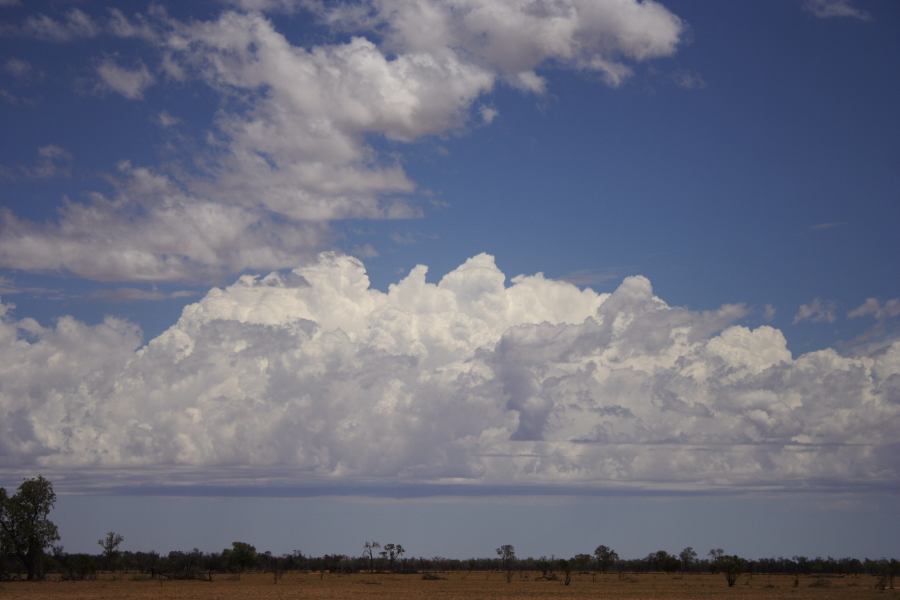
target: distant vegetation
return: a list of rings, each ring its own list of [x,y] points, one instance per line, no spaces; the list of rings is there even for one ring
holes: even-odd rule
[[[722,549],[711,549],[703,559],[689,546],[675,555],[661,549],[642,558],[622,559],[612,548],[601,544],[591,554],[581,553],[569,558],[548,557],[518,558],[512,544],[503,544],[495,549],[496,557],[461,559],[410,557],[402,544],[366,541],[360,546],[358,554],[309,556],[297,550],[289,554],[275,555],[267,551],[261,552],[249,543],[237,541],[220,552],[172,551],[167,554],[119,550],[126,537],[112,530],[97,541],[101,551],[96,554],[66,552],[60,544],[57,528],[48,517],[56,498],[50,482],[42,477],[24,480],[12,496],[0,487],[0,579],[41,579],[50,571],[70,580],[94,579],[99,571],[115,572],[120,570],[145,574],[149,577],[172,579],[211,579],[215,573],[230,573],[238,577],[244,571],[271,572],[275,583],[288,571],[357,573],[364,572],[414,573],[496,571],[504,573],[507,582],[512,583],[515,573],[538,572],[540,579],[558,580],[568,586],[572,573],[590,574],[595,580],[597,573],[614,572],[618,574],[648,572],[721,573],[727,586],[733,586],[741,573],[774,573],[804,575],[839,574],[865,574],[878,576],[881,589],[893,587],[895,575],[900,574],[900,563],[893,559],[779,557],[752,560],[726,554]]]

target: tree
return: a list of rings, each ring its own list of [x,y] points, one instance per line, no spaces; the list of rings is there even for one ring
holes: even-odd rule
[[[399,543],[395,545],[395,553],[398,560],[401,560],[403,555],[407,552],[406,551],[401,544],[400,545]]]
[[[9,496],[4,488],[0,487],[0,535],[3,547],[18,558],[26,570],[28,580],[35,580],[42,576],[42,561],[44,550],[59,540],[58,528],[48,518],[49,513],[55,503],[56,497],[51,483],[42,476],[24,480],[15,494]]]
[[[559,566],[560,570],[564,572],[564,585],[566,586],[570,585],[571,581],[571,564],[569,560],[563,559],[559,559]]]
[[[102,546],[106,567],[109,571],[114,568],[114,562],[118,554],[118,548],[125,539],[123,536],[113,531],[111,531],[106,534],[104,538],[98,540],[98,545]]]
[[[615,551],[604,545],[600,545],[594,550],[594,555],[598,563],[601,573],[606,571],[618,561],[619,557]]]
[[[383,558],[387,559],[389,563],[389,570],[392,571],[394,570],[394,563],[396,556],[396,545],[392,543],[388,543],[383,546],[383,551],[379,554],[381,554]]]
[[[722,554],[716,554],[715,562],[716,568],[724,574],[728,587],[733,587],[738,577],[743,570],[745,561],[737,555],[726,555]]]
[[[512,578],[512,566],[516,558],[514,546],[509,544],[506,544],[496,549],[496,553],[500,557],[501,563],[507,574],[506,577],[508,583],[510,583]]]
[[[657,570],[668,572],[676,571],[680,567],[680,562],[678,558],[664,550],[659,550],[648,555],[646,559],[645,559],[648,565]]]
[[[257,552],[255,547],[245,542],[236,541],[232,543],[232,548],[223,550],[223,556],[226,560],[230,569],[239,574],[246,570],[255,566],[257,559]]]
[[[688,571],[695,562],[698,556],[696,552],[692,547],[685,547],[679,554],[683,570]]]
[[[374,558],[373,556],[375,549],[382,547],[377,541],[366,541],[364,545],[364,554],[368,557],[369,565],[369,571],[372,572],[374,571]]]

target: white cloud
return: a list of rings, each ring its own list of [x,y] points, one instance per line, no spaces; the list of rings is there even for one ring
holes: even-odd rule
[[[402,142],[441,132],[464,122],[470,102],[492,86],[492,76],[480,68],[462,63],[453,55],[404,54],[390,60],[370,41],[357,37],[344,44],[317,47],[309,51],[291,44],[262,16],[227,13],[217,20],[182,28],[172,47],[190,44],[176,55],[187,69],[224,93],[239,91],[260,93],[252,109],[223,113],[217,122],[222,144],[210,177],[196,185],[206,194],[238,203],[264,204],[268,209],[290,218],[324,220],[349,217],[382,218],[397,215],[397,200],[389,204],[379,202],[379,195],[413,192],[414,186],[398,164],[379,159],[364,140],[366,135],[379,134]],[[407,208],[399,216],[416,213]]]
[[[795,324],[804,321],[835,323],[836,319],[836,306],[833,302],[825,301],[819,298],[815,298],[810,302],[799,307],[793,321]]]
[[[883,305],[877,298],[868,298],[862,305],[848,312],[848,318],[858,318],[866,316],[871,316],[878,320],[883,320],[900,316],[900,299],[896,298],[887,300]]]
[[[479,112],[481,116],[483,123],[487,124],[491,124],[499,115],[499,111],[495,108],[491,106],[485,105],[479,106]]]
[[[139,63],[134,69],[121,66],[110,60],[104,60],[97,66],[97,73],[101,81],[107,88],[133,100],[142,99],[144,91],[154,83],[155,79],[152,74],[143,63]]]
[[[512,0],[455,0],[448,2],[425,0],[372,0],[372,12],[386,24],[389,46],[406,51],[435,53],[450,50],[464,52],[476,61],[513,82],[517,81],[537,91],[534,71],[550,60],[576,68],[601,72],[609,85],[618,86],[632,72],[626,61],[640,61],[674,54],[685,26],[680,19],[658,3],[627,0],[578,0],[519,2]]]
[[[284,223],[265,212],[237,206],[223,205],[187,194],[175,181],[146,168],[133,166],[127,162],[121,164],[118,178],[113,180],[117,194],[112,198],[96,195],[87,203],[65,202],[55,222],[38,223],[21,219],[7,211],[0,211],[0,263],[9,268],[33,271],[62,271],[94,280],[145,281],[210,280],[231,272],[278,268],[294,264],[326,243],[327,230],[317,223]]]
[[[768,322],[773,321],[776,314],[776,308],[771,304],[766,304],[763,309],[763,319]]]
[[[852,0],[805,0],[804,7],[807,11],[820,18],[844,17],[849,18],[853,18],[865,21],[871,20],[871,16],[867,11],[857,8]]]
[[[396,196],[415,192],[415,186],[398,163],[377,156],[365,139],[373,134],[401,141],[411,141],[459,127],[469,119],[475,101],[493,88],[498,77],[530,91],[542,92],[546,83],[533,70],[551,61],[583,69],[598,69],[621,83],[627,68],[622,60],[639,61],[674,53],[683,27],[680,20],[657,3],[616,0],[612,2],[587,2],[523,5],[502,2],[418,3],[376,3],[364,8],[368,18],[360,19],[360,8],[339,4],[298,3],[314,10],[331,27],[356,27],[360,35],[346,42],[307,48],[293,45],[261,13],[226,13],[212,21],[176,25],[168,39],[166,61],[183,76],[199,77],[226,95],[254,93],[250,109],[226,110],[217,121],[217,146],[211,174],[198,184],[203,194],[239,203],[261,203],[274,212],[293,219],[392,218],[418,214]],[[296,8],[296,3],[240,3],[244,9],[280,10]],[[496,108],[484,104],[477,111],[484,123],[497,116]],[[380,47],[362,35],[387,29],[388,34]],[[384,197],[394,198],[389,206],[379,199]]]
[[[29,223],[5,213],[0,244],[0,266],[68,271],[87,277],[145,280],[179,279],[239,268],[280,268],[297,262],[332,219],[400,219],[422,217],[423,209],[414,197],[417,187],[395,156],[378,152],[372,139],[411,142],[463,127],[474,118],[490,124],[498,109],[479,101],[501,81],[535,93],[544,93],[547,83],[535,70],[551,65],[598,72],[612,85],[622,84],[635,63],[675,53],[685,25],[658,2],[625,0],[502,2],[476,0],[380,2],[359,5],[254,1],[237,2],[244,9],[291,10],[300,5],[314,11],[326,26],[352,33],[340,42],[308,47],[294,44],[260,12],[225,12],[212,20],[179,22],[158,9],[128,17],[114,8],[105,20],[73,8],[61,21],[39,15],[28,20],[29,34],[62,41],[104,33],[146,40],[155,46],[165,81],[201,80],[221,96],[214,125],[192,148],[203,147],[180,162],[197,168],[162,173],[182,185],[174,205],[161,196],[145,205],[125,197],[64,206],[56,223]],[[157,78],[143,62],[128,68],[107,58],[96,67],[101,85],[131,99],[140,99]],[[199,241],[173,241],[165,222],[177,220],[176,231],[204,231]],[[237,250],[208,251],[237,232],[250,233],[250,239],[236,244]],[[197,223],[216,207],[233,221]],[[108,257],[92,256],[100,244]]]
[[[324,255],[308,266],[259,277],[247,276],[185,308],[179,322],[141,349],[135,328],[117,320],[89,327],[66,317],[50,328],[6,314],[0,322],[0,456],[8,468],[38,467],[90,474],[92,466],[125,469],[133,481],[153,479],[158,468],[190,467],[197,481],[225,469],[231,479],[277,472],[290,483],[388,481],[508,484],[664,487],[681,489],[864,485],[897,480],[900,463],[892,450],[900,420],[900,341],[873,355],[845,356],[829,349],[793,358],[780,331],[767,326],[751,329],[733,323],[747,313],[740,305],[702,313],[671,307],[655,296],[646,278],[628,277],[613,294],[600,294],[539,276],[515,277],[507,287],[491,256],[479,255],[430,285],[421,266],[384,292],[371,289],[362,264],[348,256]]]

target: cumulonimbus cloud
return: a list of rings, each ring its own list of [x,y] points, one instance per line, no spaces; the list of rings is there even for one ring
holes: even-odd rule
[[[222,470],[251,477],[275,468],[292,483],[402,482],[435,484],[502,485],[662,488],[668,489],[845,487],[896,482],[900,471],[897,448],[900,425],[900,340],[870,355],[844,355],[830,349],[793,357],[777,328],[736,325],[748,312],[741,304],[701,313],[665,304],[644,277],[627,277],[612,294],[601,294],[538,275],[506,279],[490,256],[480,254],[431,284],[422,265],[384,292],[371,288],[363,264],[351,257],[327,254],[307,266],[258,277],[248,275],[186,307],[177,323],[144,346],[134,325],[113,318],[93,326],[65,317],[51,327],[15,318],[7,306],[0,322],[0,460],[6,469],[58,469],[90,475],[111,468],[125,470],[136,482],[179,467],[195,469],[195,481]]]

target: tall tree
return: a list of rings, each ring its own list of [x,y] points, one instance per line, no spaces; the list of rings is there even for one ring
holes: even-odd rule
[[[617,553],[606,545],[600,545],[594,550],[594,555],[598,563],[599,568],[601,572],[605,572],[618,561],[619,557]]]
[[[688,546],[681,551],[679,555],[683,570],[688,571],[696,561],[698,557],[697,553],[692,547]]]
[[[257,551],[255,547],[249,543],[238,541],[233,541],[231,550],[227,548],[223,550],[222,555],[226,561],[230,569],[239,575],[246,570],[255,567],[257,562]]]
[[[105,565],[108,570],[113,570],[115,567],[115,563],[118,553],[118,548],[125,539],[123,536],[113,531],[110,531],[102,538],[97,542],[103,550]]]
[[[372,572],[374,571],[374,551],[382,546],[376,541],[366,541],[364,545],[364,554],[368,557],[369,565],[369,571]]]
[[[510,583],[512,578],[512,567],[516,558],[514,546],[510,544],[505,544],[496,549],[496,553],[500,558],[501,563],[506,573],[506,577],[507,583]]]
[[[42,562],[44,550],[60,539],[57,527],[48,517],[56,499],[51,482],[41,476],[23,481],[14,495],[9,496],[4,488],[0,487],[0,535],[3,547],[17,557],[26,571],[28,580],[34,580],[42,577]]]

